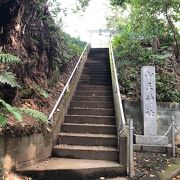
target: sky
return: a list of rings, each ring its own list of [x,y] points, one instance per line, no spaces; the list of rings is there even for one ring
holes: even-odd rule
[[[76,37],[80,37],[80,39],[85,41],[89,41],[90,37],[90,33],[88,33],[88,30],[92,30],[105,29],[106,27],[106,16],[111,12],[110,9],[109,1],[107,0],[91,0],[88,7],[87,7],[85,12],[82,15],[78,14],[73,14],[72,10],[71,12],[71,8],[75,7],[74,4],[75,0],[59,0],[60,3],[63,8],[67,8],[70,10],[67,10],[67,16],[63,18],[64,24],[64,28],[65,32],[69,33],[71,36]]]

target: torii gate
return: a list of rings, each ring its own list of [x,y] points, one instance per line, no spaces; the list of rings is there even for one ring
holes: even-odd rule
[[[101,46],[106,46],[107,42],[115,33],[116,35],[116,31],[115,30],[105,29],[98,29],[94,30],[88,30],[88,32],[90,35],[89,34],[90,38],[90,40],[93,47],[95,43],[96,48],[98,45],[98,47]],[[93,37],[94,33],[96,35],[95,37],[97,38],[93,39]],[[102,37],[103,35],[103,39]]]

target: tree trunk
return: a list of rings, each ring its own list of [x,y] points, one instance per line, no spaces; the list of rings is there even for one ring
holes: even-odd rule
[[[177,38],[178,34],[178,32],[177,32],[170,16],[169,14],[168,16],[168,8],[166,2],[165,4],[165,15],[168,23],[170,27],[173,34],[173,36],[175,44],[175,49],[177,49],[173,52],[175,52],[175,57],[178,61],[179,57],[179,46]]]

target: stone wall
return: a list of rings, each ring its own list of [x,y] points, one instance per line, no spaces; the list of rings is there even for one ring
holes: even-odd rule
[[[171,117],[174,116],[175,118],[175,124],[178,131],[176,129],[176,133],[177,135],[180,130],[180,105],[179,103],[163,102],[158,102],[157,105],[157,134],[160,135],[164,135],[164,134],[167,130],[171,124]],[[137,132],[141,134],[142,134],[143,131],[141,111],[141,106],[140,102],[127,101],[123,101],[123,106],[125,114],[126,119],[131,118],[134,120],[134,126]],[[171,139],[169,133],[169,139]]]

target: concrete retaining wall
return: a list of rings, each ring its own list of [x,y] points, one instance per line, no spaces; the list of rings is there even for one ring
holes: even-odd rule
[[[8,172],[12,169],[16,168],[20,168],[48,158],[51,154],[52,148],[52,138],[50,133],[46,134],[41,133],[39,134],[35,134],[31,136],[27,137],[18,137],[9,139],[3,138],[5,137],[0,137],[0,159],[1,163],[3,166],[4,170]]]
[[[171,123],[171,117],[173,116],[175,117],[175,121],[176,127],[178,130],[178,131],[176,130],[177,135],[179,130],[180,132],[180,105],[179,103],[163,102],[158,102],[157,105],[157,131],[158,135],[164,135],[164,134],[167,130],[169,127]],[[134,126],[138,133],[142,134],[143,127],[142,126],[141,106],[140,102],[127,101],[123,101],[123,106],[125,114],[126,119],[131,118],[134,120]],[[171,139],[169,134],[169,139]]]

